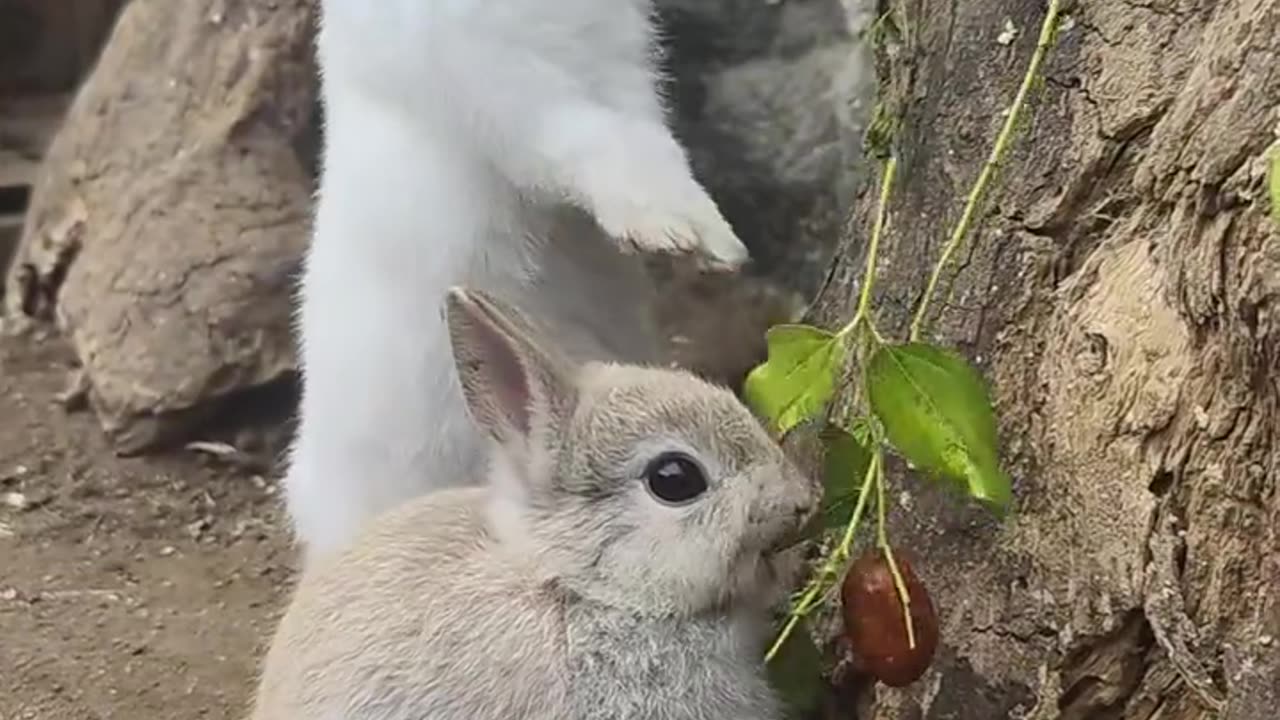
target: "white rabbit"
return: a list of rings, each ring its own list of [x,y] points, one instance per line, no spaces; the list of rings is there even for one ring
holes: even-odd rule
[[[772,720],[780,717],[779,705],[763,675],[763,653],[770,634],[768,608],[782,598],[800,569],[799,541],[817,516],[821,487],[796,467],[731,392],[678,370],[590,362],[577,364],[533,339],[544,332],[510,306],[485,293],[453,289],[446,304],[454,354],[470,412],[492,441],[487,486],[439,490],[380,515],[349,547],[319,559],[305,571],[265,661],[253,719],[267,720]]]
[[[481,448],[478,432],[466,417],[440,317],[433,311],[446,288],[456,283],[504,292],[557,328],[557,338],[581,354],[622,358],[632,362],[661,362],[659,337],[651,317],[655,290],[634,250],[695,252],[710,265],[731,268],[745,263],[747,251],[690,170],[686,155],[667,127],[656,83],[649,0],[323,0],[318,52],[327,125],[315,226],[302,280],[299,332],[303,386],[299,424],[285,480],[288,509],[308,557],[343,546],[369,517],[408,498],[476,476]]]

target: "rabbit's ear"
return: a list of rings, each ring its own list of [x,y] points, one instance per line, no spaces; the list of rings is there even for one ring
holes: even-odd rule
[[[534,435],[545,423],[554,423],[573,403],[574,389],[564,361],[541,346],[530,337],[530,328],[518,311],[485,292],[455,287],[447,291],[446,315],[454,359],[469,412],[482,429],[502,444],[537,445]]]

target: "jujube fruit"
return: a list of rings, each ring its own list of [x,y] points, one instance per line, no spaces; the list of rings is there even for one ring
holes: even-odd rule
[[[937,646],[939,634],[936,614],[927,590],[915,575],[908,560],[897,549],[893,550],[895,563],[907,589],[916,647],[910,645],[902,607],[891,569],[881,550],[877,548],[865,551],[848,570],[842,585],[842,608],[846,634],[860,665],[880,682],[893,687],[902,687],[920,678],[929,667]]]

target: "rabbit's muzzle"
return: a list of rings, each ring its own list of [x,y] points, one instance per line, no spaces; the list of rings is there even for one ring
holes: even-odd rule
[[[774,495],[763,503],[763,507],[758,506],[758,521],[764,531],[761,546],[766,555],[778,553],[794,547],[813,536],[820,528],[821,486],[788,467],[782,474],[773,481]]]
[[[818,511],[817,503],[796,506],[792,511],[792,517],[783,524],[785,528],[768,548],[767,553],[776,554],[790,549],[814,537],[821,529],[821,515]]]
[[[822,529],[821,514],[815,510],[809,510],[807,514],[807,518],[799,522],[793,531],[783,534],[774,546],[770,548],[769,552],[775,554],[788,550],[817,536]]]

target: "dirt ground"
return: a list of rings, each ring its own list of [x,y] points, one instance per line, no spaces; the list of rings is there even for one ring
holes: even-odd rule
[[[107,446],[90,412],[68,413],[58,400],[74,361],[59,340],[5,339],[0,340],[0,720],[41,719],[244,718],[258,659],[270,639],[276,616],[293,578],[293,555],[275,481],[192,450],[145,458],[118,458]]]

